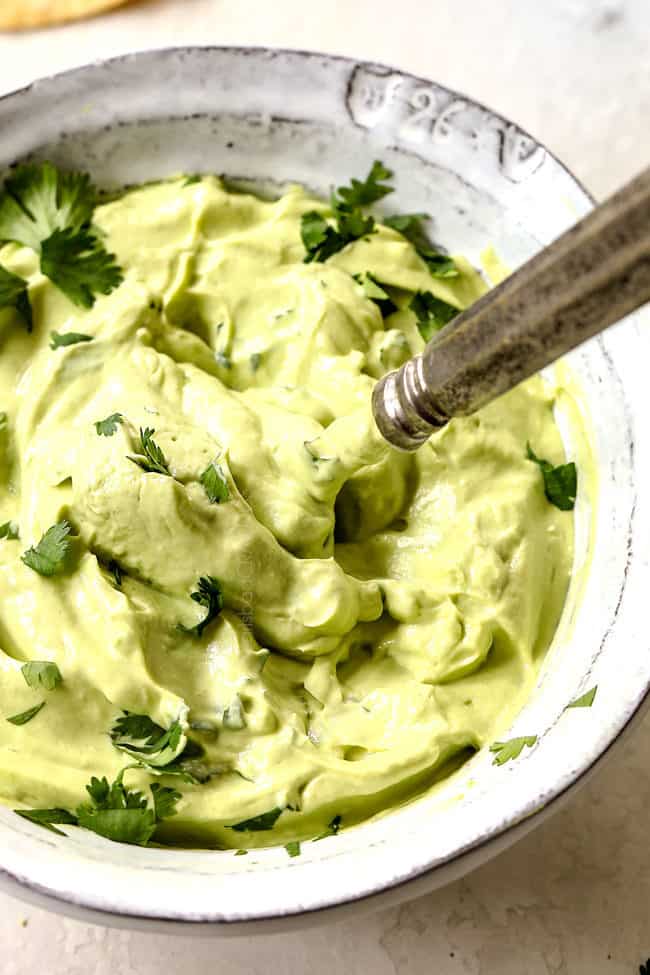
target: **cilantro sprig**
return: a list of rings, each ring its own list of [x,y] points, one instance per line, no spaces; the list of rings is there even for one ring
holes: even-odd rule
[[[9,271],[0,264],[0,309],[7,307],[14,307],[24,320],[28,332],[32,332],[33,322],[32,311],[27,288],[29,284],[23,278]]]
[[[206,608],[206,616],[193,627],[187,627],[182,624],[177,624],[183,632],[200,637],[205,629],[220,613],[224,604],[222,588],[218,580],[211,576],[204,576],[199,579],[197,589],[191,593],[191,599],[200,605]]]
[[[172,477],[165,454],[154,439],[155,429],[146,427],[148,428],[140,428],[140,453],[133,455],[127,455],[129,459],[148,473],[156,473]]]
[[[85,308],[92,307],[97,294],[108,294],[122,282],[123,275],[112,254],[108,253],[90,226],[96,201],[96,194],[87,174],[61,171],[49,163],[20,165],[5,182],[0,198],[0,242],[12,241],[30,248],[39,255],[41,271],[74,303]]]
[[[410,310],[415,314],[417,327],[424,340],[428,342],[433,335],[441,329],[459,313],[458,309],[429,292],[416,292],[409,305]]]
[[[48,577],[55,575],[63,570],[70,545],[69,535],[71,531],[71,525],[65,519],[54,525],[46,531],[36,546],[31,547],[23,553],[22,560],[26,565],[41,575]]]
[[[526,454],[527,458],[537,464],[542,472],[545,495],[549,502],[559,509],[565,511],[574,509],[577,495],[577,471],[575,463],[571,462],[556,466],[545,460],[538,458],[528,442]]]
[[[376,226],[374,218],[363,213],[363,209],[394,190],[384,182],[393,175],[380,161],[375,161],[364,181],[353,178],[348,186],[340,186],[333,193],[330,201],[335,223],[333,227],[318,211],[309,211],[303,214],[301,222],[301,237],[306,250],[305,263],[316,261],[323,262],[341,250],[351,242],[370,235],[375,232]]]

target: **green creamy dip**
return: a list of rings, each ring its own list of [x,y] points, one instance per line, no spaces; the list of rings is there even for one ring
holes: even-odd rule
[[[16,521],[21,538],[0,540],[0,798],[13,806],[76,808],[92,775],[112,779],[130,762],[108,735],[123,710],[146,715],[166,729],[179,717],[186,736],[204,749],[193,761],[203,783],[161,777],[183,794],[176,811],[155,833],[160,843],[246,848],[317,836],[338,815],[344,827],[403,801],[427,787],[504,731],[530,692],[563,606],[572,564],[573,518],[548,502],[539,468],[526,457],[526,443],[557,465],[565,456],[553,415],[554,391],[537,376],[468,419],[454,420],[412,456],[397,452],[381,441],[370,417],[370,395],[376,379],[425,347],[408,300],[425,290],[462,309],[486,290],[483,280],[462,257],[457,278],[433,278],[410,242],[389,227],[349,245],[324,263],[307,263],[299,229],[303,212],[328,209],[296,186],[274,203],[228,191],[213,177],[144,186],[95,209],[94,221],[124,272],[123,284],[88,310],[78,309],[39,272],[35,253],[12,244],[0,250],[2,265],[29,280],[35,330],[29,335],[14,309],[0,309],[0,409],[8,416],[0,435],[0,522]],[[75,537],[65,571],[48,579],[25,564],[20,555],[61,519],[69,520]],[[191,630],[206,614],[189,596],[207,575],[221,583],[225,608],[199,635]],[[149,427],[165,456],[172,476],[143,470],[128,457],[141,453],[139,429]],[[30,688],[19,668],[27,660],[56,661],[64,681],[52,691]],[[353,276],[368,272],[391,289],[399,308],[386,319]],[[200,477],[215,458],[227,482],[227,499],[212,503]],[[281,808],[272,831],[238,832],[227,827]],[[82,332],[93,340],[52,350],[50,332]],[[94,424],[117,412],[124,418],[111,436],[100,436]],[[43,701],[46,707],[23,726],[3,720]],[[148,787],[153,775],[140,768],[125,773],[129,786]],[[108,564],[118,563],[123,577],[118,587]]]

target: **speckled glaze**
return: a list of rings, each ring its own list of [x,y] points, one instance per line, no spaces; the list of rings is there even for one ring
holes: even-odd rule
[[[576,567],[585,564],[591,538],[592,560],[588,573],[576,572],[560,626],[534,694],[505,737],[535,734],[540,740],[516,761],[497,768],[488,752],[480,754],[434,792],[393,813],[315,844],[304,844],[301,858],[289,859],[282,848],[236,858],[232,853],[146,849],[117,845],[80,830],[62,839],[0,809],[0,884],[17,895],[61,911],[107,924],[219,935],[286,928],[405,899],[455,879],[528,831],[583,781],[641,709],[650,685],[646,615],[650,526],[650,436],[644,423],[650,404],[645,365],[650,349],[648,320],[638,316],[570,356],[591,417],[590,432],[600,472],[598,498],[583,490],[576,512]],[[434,237],[478,263],[479,252],[490,242],[509,266],[517,267],[591,208],[590,198],[563,166],[520,129],[471,101],[436,84],[380,66],[313,54],[268,50],[199,48],[148,52],[86,67],[43,81],[0,100],[0,170],[28,155],[90,170],[96,182],[108,188],[184,171],[213,171],[274,188],[296,180],[321,193],[380,158],[397,174],[392,208],[432,213]],[[596,683],[600,687],[592,708],[564,710],[568,703]]]

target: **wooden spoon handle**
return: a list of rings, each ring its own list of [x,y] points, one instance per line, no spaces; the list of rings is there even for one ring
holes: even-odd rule
[[[373,392],[373,410],[380,432],[391,444],[408,451],[416,448],[452,417],[470,414],[650,300],[650,167],[601,205],[445,327],[428,344],[423,353],[381,379]]]

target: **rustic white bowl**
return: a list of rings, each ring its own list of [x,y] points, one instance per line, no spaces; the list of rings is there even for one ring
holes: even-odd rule
[[[356,906],[386,905],[448,882],[522,836],[582,782],[640,710],[650,683],[646,613],[649,603],[650,434],[643,424],[650,415],[648,320],[643,333],[634,319],[571,356],[593,422],[592,433],[600,475],[598,498],[582,495],[577,510],[577,567],[584,563],[591,535],[593,555],[589,573],[577,572],[559,629],[536,690],[507,735],[537,734],[540,742],[514,762],[497,768],[483,752],[441,787],[400,810],[316,844],[304,844],[301,858],[289,859],[282,848],[236,857],[231,853],[142,849],[118,845],[77,829],[62,839],[0,809],[0,885],[14,894],[58,910],[104,923],[220,934],[285,927],[337,915]],[[275,186],[298,180],[322,194],[380,158],[396,173],[397,190],[386,209],[432,213],[435,239],[475,260],[488,243],[514,268],[591,208],[589,195],[556,159],[517,127],[466,98],[432,83],[385,67],[315,54],[259,49],[182,49],[135,54],[44,80],[0,100],[0,170],[29,155],[89,170],[98,184],[115,187],[183,171],[208,171]],[[599,688],[593,708],[565,710],[566,704],[596,683]]]

